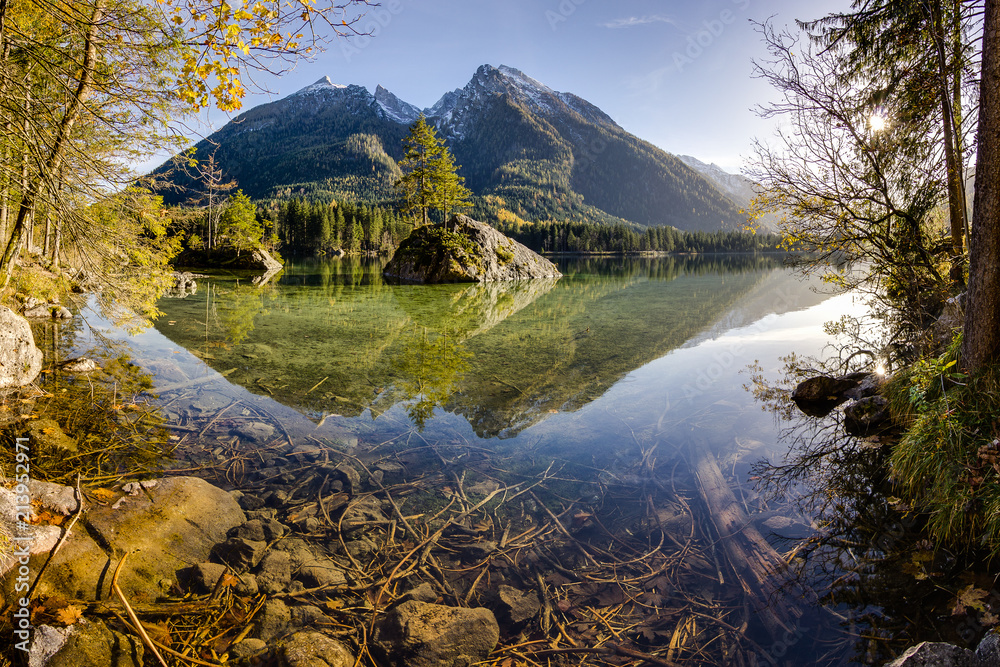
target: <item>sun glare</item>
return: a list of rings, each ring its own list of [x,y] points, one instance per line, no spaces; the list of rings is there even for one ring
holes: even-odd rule
[[[878,114],[873,114],[869,119],[869,125],[872,131],[877,132],[884,130],[886,127],[886,119],[882,115]]]

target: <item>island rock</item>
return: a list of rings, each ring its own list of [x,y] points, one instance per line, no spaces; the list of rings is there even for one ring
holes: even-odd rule
[[[425,283],[484,282],[560,277],[561,274],[553,263],[487,225],[463,215],[456,215],[446,224],[429,225],[415,229],[401,244],[383,272],[385,277],[408,282]]]

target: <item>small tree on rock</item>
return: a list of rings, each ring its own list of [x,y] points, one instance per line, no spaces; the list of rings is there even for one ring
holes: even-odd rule
[[[420,216],[422,225],[428,225],[428,213],[434,202],[435,198],[433,173],[435,161],[439,158],[443,149],[441,140],[432,127],[427,124],[425,117],[422,113],[410,128],[409,133],[403,142],[404,150],[404,157],[398,164],[403,173],[402,178],[395,185],[402,190],[404,200],[403,213],[415,213]]]

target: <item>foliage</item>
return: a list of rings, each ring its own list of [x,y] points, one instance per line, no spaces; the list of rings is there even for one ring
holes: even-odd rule
[[[656,252],[775,252],[782,251],[780,237],[768,234],[757,234],[741,231],[687,232],[671,227],[649,227],[644,229],[622,223],[610,225],[576,222],[550,222],[533,224],[513,222],[493,224],[498,230],[537,252],[571,252],[622,253],[651,251]]]
[[[111,197],[107,198],[68,219],[68,235],[81,247],[87,247],[89,252],[78,259],[85,272],[100,277],[98,301],[103,311],[118,322],[135,327],[144,326],[159,313],[156,302],[163,290],[172,283],[170,262],[181,249],[181,237],[169,233],[170,220],[160,198],[138,188],[131,188]]]
[[[286,71],[297,56],[312,54],[318,40],[317,29],[322,25],[339,37],[359,34],[355,27],[362,15],[353,13],[354,7],[367,7],[367,0],[341,0],[318,3],[312,0],[292,0],[288,2],[242,0],[232,3],[213,0],[155,0],[161,9],[164,22],[177,26],[181,36],[181,67],[172,73],[179,98],[196,111],[214,102],[221,110],[239,110],[245,91],[243,81],[253,69],[262,67],[262,62],[270,61],[269,70],[275,73]]]
[[[254,249],[260,247],[264,230],[256,215],[256,208],[247,196],[240,190],[228,200],[220,219],[219,234],[224,243],[236,249],[238,256],[241,251]]]
[[[986,545],[994,554],[1000,552],[1000,429],[996,416],[1000,411],[1000,369],[993,367],[980,374],[968,376],[959,371],[958,355],[962,339],[958,336],[945,354],[937,358],[923,359],[895,378],[888,392],[896,416],[906,424],[906,430],[891,455],[891,472],[905,500],[928,515],[928,531],[938,543],[968,546]]]

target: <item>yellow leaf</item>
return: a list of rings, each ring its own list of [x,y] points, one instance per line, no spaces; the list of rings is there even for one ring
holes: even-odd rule
[[[75,624],[82,616],[82,610],[72,604],[66,607],[57,611],[56,614],[57,621],[67,626]]]

